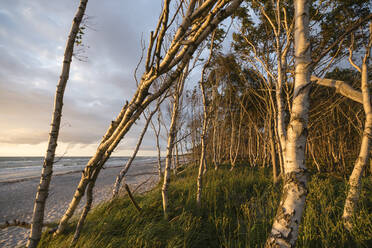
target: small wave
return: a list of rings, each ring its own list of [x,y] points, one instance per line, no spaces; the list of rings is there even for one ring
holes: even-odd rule
[[[40,176],[30,176],[32,177],[28,177],[22,178],[12,179],[0,181],[0,185],[4,185],[9,184],[22,182],[31,180],[40,179]],[[74,171],[58,172],[53,174],[53,176],[60,176],[70,174],[76,173],[80,173],[83,171],[79,170],[72,170]]]

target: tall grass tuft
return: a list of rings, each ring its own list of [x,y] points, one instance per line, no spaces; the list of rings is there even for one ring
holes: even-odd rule
[[[127,197],[118,198],[112,202],[103,203],[91,211],[76,247],[183,247],[263,247],[271,227],[280,198],[281,185],[273,185],[270,168],[251,168],[247,166],[240,166],[229,172],[229,166],[221,166],[218,171],[208,170],[205,176],[205,186],[203,190],[201,209],[196,208],[196,184],[197,170],[191,167],[186,169],[178,176],[172,178],[170,189],[169,221],[165,221],[162,215],[161,189],[159,185],[146,194],[136,195],[136,199],[142,208],[142,212],[138,213]],[[349,233],[343,228],[341,219],[346,192],[347,181],[331,175],[313,174],[309,183],[309,192],[299,237],[297,247],[372,247],[372,186],[371,177],[364,179],[361,200],[360,209],[355,218],[355,231]],[[44,234],[40,243],[40,247],[68,247],[73,235],[73,227],[76,223],[76,219],[65,234],[53,239],[50,234]]]

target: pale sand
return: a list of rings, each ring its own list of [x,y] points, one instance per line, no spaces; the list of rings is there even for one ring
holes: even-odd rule
[[[22,221],[30,222],[32,214],[33,205],[39,179],[32,179],[13,183],[0,183],[0,223],[4,223],[6,220],[11,221],[15,219]],[[70,174],[54,176],[51,183],[45,213],[45,222],[57,221],[63,214],[72,198],[74,192],[81,177],[81,173],[72,173]],[[148,190],[156,184],[157,180],[155,163],[139,164],[134,162],[125,179],[127,184],[133,189],[142,182],[149,180],[145,185],[141,186],[141,191]],[[94,190],[94,205],[110,198],[113,184],[115,179],[121,168],[108,168],[101,171]],[[21,247],[25,245],[29,233],[28,229],[16,227],[9,228],[0,230],[0,247]],[[78,214],[84,205],[85,199],[80,204]]]

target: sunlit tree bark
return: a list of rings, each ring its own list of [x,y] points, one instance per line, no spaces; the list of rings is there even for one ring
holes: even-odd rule
[[[199,83],[199,87],[201,91],[203,108],[203,115],[201,138],[201,153],[200,157],[198,174],[197,181],[197,193],[196,198],[197,206],[200,207],[201,203],[201,197],[203,185],[203,180],[202,182],[204,172],[206,168],[204,168],[204,167],[206,163],[206,136],[208,120],[208,112],[207,99],[205,87],[205,82],[204,77],[206,68],[208,67],[212,57],[213,53],[213,48],[215,32],[214,32],[211,39],[210,55],[207,61],[203,67],[201,74],[201,78]]]
[[[135,148],[132,155],[124,167],[120,172],[116,179],[113,187],[112,198],[114,198],[118,195],[121,184],[122,181],[126,174],[130,168],[137,154],[142,143],[143,138],[146,133],[147,130],[151,120],[153,116],[159,109],[160,105],[165,98],[160,99],[160,97],[154,110],[150,113],[148,117],[145,117],[146,121],[145,125],[143,128],[139,137]]]
[[[219,118],[219,107],[217,97],[217,85],[213,85],[215,86],[212,86],[212,101],[213,107],[214,117],[212,121],[213,130],[212,135],[212,145],[213,161],[215,168],[215,170],[217,170],[221,162],[220,156],[219,141],[220,132],[217,129],[219,125],[218,126]]]
[[[279,152],[281,157],[280,160],[282,164],[285,160],[286,161],[285,157],[286,153],[286,140],[287,136],[285,128],[285,106],[283,92],[283,84],[285,83],[285,79],[287,59],[287,54],[289,50],[291,44],[292,38],[291,34],[293,26],[288,24],[287,16],[285,8],[283,8],[284,17],[282,21],[281,13],[280,0],[276,0],[275,7],[274,13],[276,24],[271,19],[266,12],[264,8],[261,8],[261,11],[270,25],[274,33],[275,41],[275,47],[277,67],[277,80],[275,81],[276,89],[275,93],[277,106],[277,131],[279,138]],[[282,34],[282,25],[284,26],[284,30],[286,33],[286,41],[284,45],[280,38]]]
[[[84,172],[71,201],[65,213],[60,220],[56,235],[62,233],[65,229],[69,220],[73,215],[80,201],[86,190],[87,185],[96,169],[100,170],[111,154],[126,134],[148,105],[164,93],[180,75],[192,57],[196,49],[217,26],[222,21],[231,15],[243,0],[233,0],[231,1],[223,0],[216,2],[212,0],[207,0],[199,7],[195,8],[196,0],[191,0],[187,6],[180,24],[176,29],[175,33],[164,54],[162,54],[163,42],[165,35],[171,24],[168,21],[174,22],[175,18],[168,18],[169,12],[169,0],[164,0],[164,7],[155,32],[152,32],[145,64],[145,71],[142,77],[136,92],[126,108],[122,109],[123,114],[120,113],[115,123],[108,129],[108,139],[101,142],[96,152],[86,165]],[[150,94],[149,90],[154,81],[160,76],[170,72],[166,80],[160,85],[159,89]]]
[[[372,132],[372,108],[370,99],[371,99],[370,91],[368,83],[368,65],[372,43],[372,24],[370,24],[370,31],[369,42],[366,48],[366,52],[363,60],[361,69],[355,65],[354,65],[361,73],[361,85],[363,104],[363,108],[366,116],[365,123],[359,156],[355,163],[354,168],[351,175],[349,179],[349,189],[345,203],[342,219],[343,217],[344,225],[351,232],[353,225],[352,219],[353,215],[356,211],[359,200],[361,188],[361,179],[365,168],[368,162],[370,153]]]
[[[48,195],[50,183],[53,171],[53,165],[59,132],[62,113],[64,92],[69,76],[70,66],[73,54],[73,51],[76,38],[79,31],[80,24],[83,18],[88,0],[81,0],[77,11],[75,15],[66,45],[60,79],[57,85],[57,89],[55,95],[54,110],[52,118],[51,129],[49,136],[48,146],[42,169],[41,177],[37,192],[33,211],[30,235],[26,246],[30,248],[36,247],[41,237],[42,228],[43,226],[45,205]]]
[[[157,113],[157,127],[151,119],[150,123],[155,135],[157,152],[157,164],[158,176],[159,182],[162,180],[163,176],[162,172],[161,159],[161,154],[160,141],[161,123],[161,113],[160,108]]]
[[[320,78],[315,76],[311,76],[311,80],[315,82],[319,85],[325,86],[328,87],[335,88],[336,92],[354,101],[361,103],[363,103],[362,92],[353,88],[347,83],[343,81],[324,78]]]
[[[293,247],[297,241],[299,227],[304,208],[307,191],[307,179],[305,161],[305,150],[307,134],[308,111],[309,107],[310,75],[310,65],[311,61],[310,52],[309,27],[309,1],[305,0],[294,0],[295,14],[295,27],[294,31],[295,51],[295,76],[294,93],[292,105],[290,122],[287,129],[286,152],[285,170],[282,197],[276,214],[271,232],[266,243],[266,247]]]
[[[165,219],[168,219],[168,190],[170,182],[171,169],[171,165],[173,156],[172,152],[176,141],[177,131],[177,121],[179,113],[180,98],[183,91],[184,85],[188,72],[188,66],[186,66],[184,73],[180,77],[176,86],[173,101],[174,99],[173,106],[171,120],[168,137],[165,165],[164,174],[164,180],[162,188],[163,210]]]
[[[93,191],[96,179],[99,173],[99,171],[95,171],[94,176],[93,174],[92,180],[88,185],[87,189],[86,202],[86,203],[78,221],[74,235],[70,245],[70,247],[74,247],[76,244],[79,238],[85,222],[85,220],[92,206],[93,200]]]

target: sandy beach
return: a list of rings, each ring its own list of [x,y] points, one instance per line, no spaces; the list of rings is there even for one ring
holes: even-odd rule
[[[6,220],[11,221],[15,219],[22,221],[30,222],[32,214],[33,205],[38,183],[40,178],[35,178],[23,181],[8,183],[0,183],[0,223],[4,223]],[[74,192],[81,177],[81,172],[67,174],[54,176],[50,186],[49,196],[47,201],[44,221],[49,222],[58,220],[63,214],[72,198]],[[156,168],[154,163],[141,164],[134,162],[125,179],[127,184],[133,189],[142,182],[149,181],[141,187],[141,191],[150,189],[157,181]],[[107,168],[101,171],[100,176],[98,177],[94,192],[94,201],[93,206],[111,197],[112,186],[117,175],[121,169],[119,166],[115,168]],[[0,247],[21,247],[25,244],[29,233],[28,229],[17,227],[12,227],[0,230]],[[80,204],[78,213],[82,209],[85,198]]]

